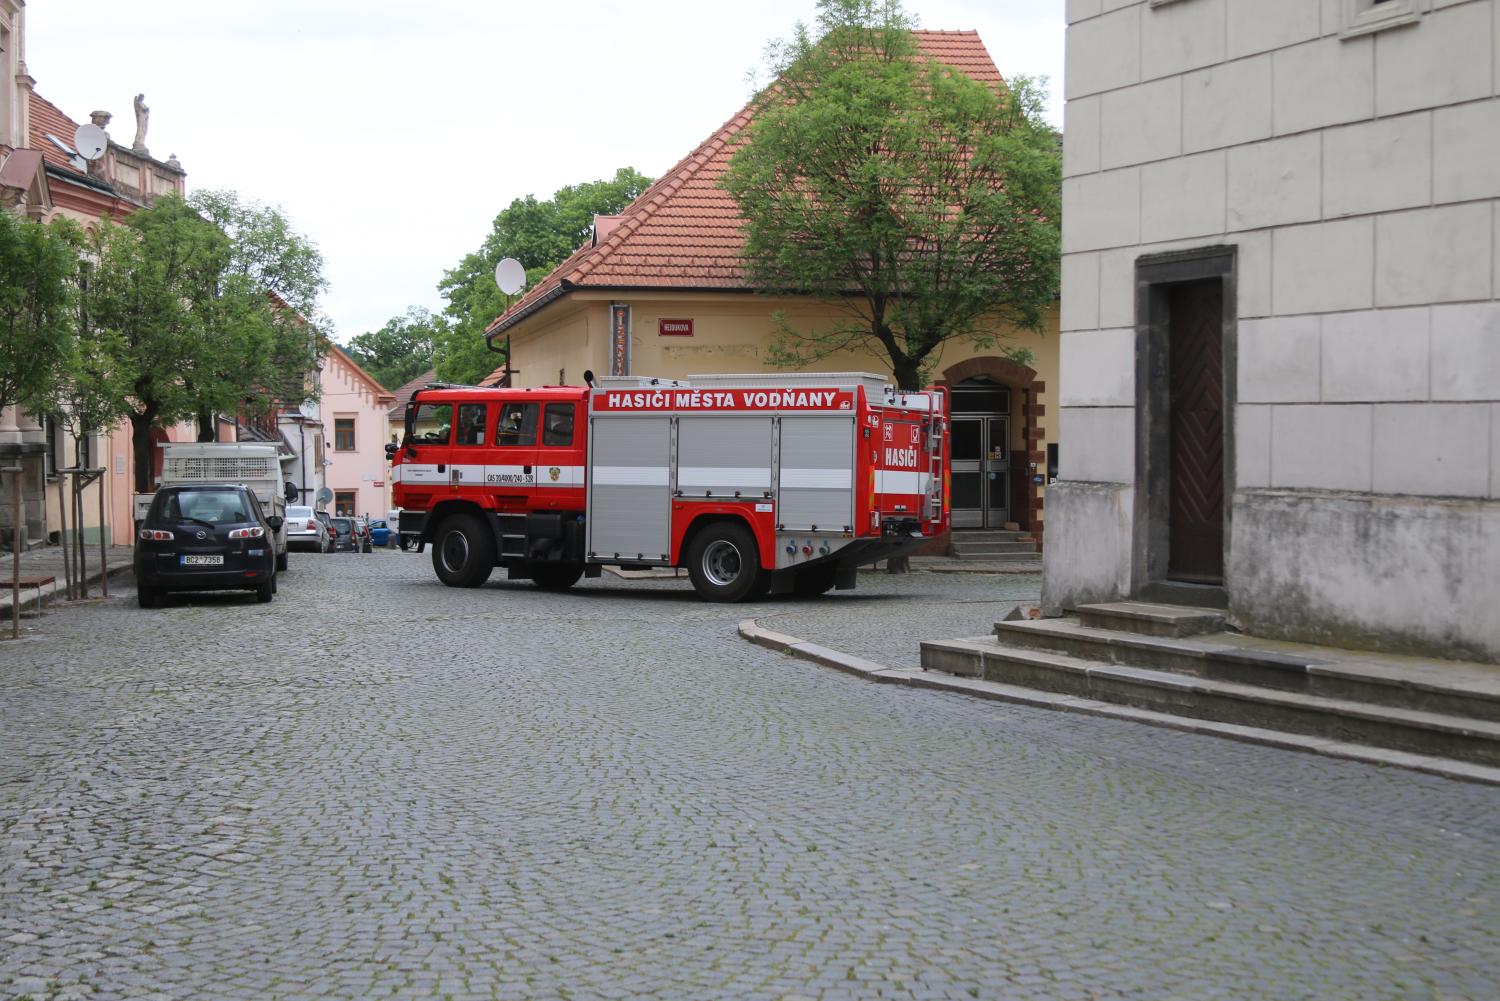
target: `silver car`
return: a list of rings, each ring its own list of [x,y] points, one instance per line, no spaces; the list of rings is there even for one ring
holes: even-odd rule
[[[331,547],[328,529],[311,506],[289,506],[286,508],[285,525],[288,548],[295,550],[307,550],[321,553],[330,551]]]

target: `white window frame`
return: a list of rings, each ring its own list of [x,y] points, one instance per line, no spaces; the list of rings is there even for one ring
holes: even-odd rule
[[[1342,38],[1349,39],[1392,28],[1416,23],[1430,7],[1430,0],[1355,0],[1343,0],[1343,25]]]

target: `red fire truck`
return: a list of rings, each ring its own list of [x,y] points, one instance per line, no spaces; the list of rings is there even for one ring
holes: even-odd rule
[[[435,385],[416,391],[406,408],[404,440],[387,446],[402,541],[431,547],[434,572],[447,586],[477,587],[499,566],[546,589],[564,589],[610,565],[624,569],[685,567],[698,594],[709,601],[737,601],[773,593],[815,594],[854,587],[857,567],[909,552],[925,540],[948,529],[948,397],[942,389],[900,392],[877,376],[858,373],[804,373],[781,375],[697,375],[683,381],[614,376],[583,387],[511,389]]]

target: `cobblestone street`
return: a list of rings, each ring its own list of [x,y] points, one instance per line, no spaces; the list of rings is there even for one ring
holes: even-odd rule
[[[811,602],[704,605],[683,580],[587,581],[561,597],[497,576],[478,592],[442,588],[423,554],[296,555],[272,605],[241,595],[180,597],[158,612],[137,609],[127,577],[109,602],[48,612],[34,637],[0,646],[0,998],[308,998],[1055,999],[1472,999],[1500,998],[1500,789],[1123,723],[864,682],[747,644],[734,631],[743,618],[895,666],[914,666],[918,640],[983,634],[1011,599],[1035,598],[1036,576],[863,575],[860,589]]]

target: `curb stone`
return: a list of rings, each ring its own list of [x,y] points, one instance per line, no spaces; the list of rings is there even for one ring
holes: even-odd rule
[[[1184,732],[1212,736],[1286,750],[1306,752],[1384,767],[1398,767],[1461,781],[1500,786],[1500,768],[1344,742],[1312,736],[1173,715],[1117,704],[981,680],[919,670],[896,669],[761,627],[755,619],[745,619],[738,624],[739,636],[752,643],[800,659],[872,681],[970,696],[981,699],[1129,721]]]

